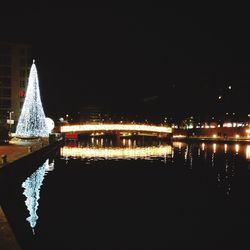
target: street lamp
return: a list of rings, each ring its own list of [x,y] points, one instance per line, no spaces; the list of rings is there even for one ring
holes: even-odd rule
[[[9,133],[11,133],[11,125],[15,122],[12,122],[12,117],[11,117],[14,112],[15,111],[9,111],[9,120],[6,122],[9,123],[10,127],[9,125]]]

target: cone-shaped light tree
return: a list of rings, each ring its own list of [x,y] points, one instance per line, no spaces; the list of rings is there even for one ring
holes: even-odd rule
[[[49,135],[48,128],[47,128],[45,116],[41,100],[40,95],[39,83],[37,71],[34,60],[33,59],[33,63],[31,67],[29,77],[26,95],[18,122],[16,132],[16,136],[19,137],[29,138],[30,137],[48,137]]]

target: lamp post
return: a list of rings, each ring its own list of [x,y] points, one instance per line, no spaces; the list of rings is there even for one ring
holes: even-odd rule
[[[10,124],[9,128],[9,132],[11,135],[11,131],[12,119],[12,114],[15,112],[13,111],[9,111],[9,126]]]

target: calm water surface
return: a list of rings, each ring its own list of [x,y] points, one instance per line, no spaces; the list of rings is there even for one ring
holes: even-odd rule
[[[20,182],[10,179],[10,186],[8,195],[3,202],[3,207],[17,237],[24,249],[57,249],[112,248],[119,249],[168,247],[169,242],[191,242],[203,244],[201,250],[206,246],[215,250],[215,241],[220,243],[219,249],[227,249],[225,245],[242,242],[249,238],[250,232],[250,145],[244,144],[185,143],[181,142],[166,143],[158,141],[132,140],[125,139],[118,142],[105,139],[90,139],[73,143],[68,143],[39,166],[33,174]]]

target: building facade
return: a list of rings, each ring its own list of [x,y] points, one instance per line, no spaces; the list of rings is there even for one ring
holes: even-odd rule
[[[19,117],[24,100],[27,86],[30,67],[32,63],[31,50],[31,45],[27,44],[12,43],[6,42],[0,42],[0,119],[2,124],[7,123],[7,119],[10,120],[14,120],[15,125]]]
[[[82,108],[80,113],[79,116],[79,121],[84,122],[91,122],[95,123],[102,122],[103,116],[103,111],[100,107],[92,106],[87,106],[83,108]]]

